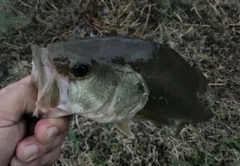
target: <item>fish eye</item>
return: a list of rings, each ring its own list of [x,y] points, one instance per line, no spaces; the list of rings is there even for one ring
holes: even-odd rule
[[[89,70],[87,65],[77,65],[73,67],[73,72],[74,76],[79,77],[83,77],[87,74]]]

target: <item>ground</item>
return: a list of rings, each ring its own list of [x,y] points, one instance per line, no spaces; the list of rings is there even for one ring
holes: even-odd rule
[[[3,87],[29,74],[31,70],[31,55],[30,44],[35,43],[43,46],[51,42],[64,40],[73,34],[81,37],[90,36],[102,36],[117,35],[143,38],[164,44],[174,49],[192,65],[196,66],[202,71],[209,81],[208,92],[202,97],[209,108],[214,112],[215,116],[211,121],[194,126],[188,125],[183,131],[178,138],[174,137],[175,128],[167,127],[160,129],[155,128],[152,124],[144,122],[135,123],[132,127],[133,133],[137,136],[135,140],[129,141],[110,124],[100,124],[79,116],[74,116],[71,123],[69,134],[62,146],[61,156],[54,166],[74,166],[78,165],[85,166],[139,166],[155,166],[159,165],[178,166],[216,166],[221,165],[236,166],[240,165],[240,60],[240,2],[236,0],[143,0],[63,0],[59,1],[53,0],[46,1],[30,0],[25,1],[17,0],[9,4],[4,2],[0,7],[0,57],[0,86]]]

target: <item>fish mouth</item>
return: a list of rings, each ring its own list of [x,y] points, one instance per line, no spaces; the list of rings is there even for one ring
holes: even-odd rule
[[[46,48],[42,48],[36,45],[31,46],[33,57],[31,77],[31,81],[34,86],[38,89],[38,93],[37,97],[36,108],[33,114],[35,116],[56,118],[72,114],[69,110],[70,102],[68,93],[69,85],[69,81],[68,77],[63,76],[59,74],[58,73],[52,61],[48,57],[49,53],[47,49]]]

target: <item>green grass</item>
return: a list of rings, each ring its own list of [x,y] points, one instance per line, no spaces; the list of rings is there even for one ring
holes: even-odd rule
[[[20,12],[15,11],[15,12],[7,10],[1,7],[0,8],[0,37],[5,37],[9,36],[13,33],[15,33],[23,28],[27,26],[31,23],[31,17],[30,17],[27,15]]]
[[[78,155],[80,153],[80,149],[81,143],[79,139],[77,137],[74,131],[75,130],[70,129],[68,133],[68,137],[72,140],[74,145],[74,149],[75,155]]]

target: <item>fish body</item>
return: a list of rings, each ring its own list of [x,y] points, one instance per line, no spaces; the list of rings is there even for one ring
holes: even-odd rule
[[[199,102],[197,94],[205,92],[207,87],[207,79],[195,68],[190,66],[178,53],[171,49],[160,44],[140,39],[120,37],[98,37],[94,38],[73,38],[65,42],[61,42],[49,44],[46,48],[41,48],[36,45],[32,45],[33,58],[32,81],[35,86],[39,89],[37,105],[35,114],[39,113],[46,117],[57,117],[75,114],[75,113],[86,117],[98,122],[114,123],[118,129],[132,139],[134,136],[130,129],[130,125],[131,121],[147,120],[158,126],[165,124],[170,125],[172,120],[180,121],[179,126],[189,122],[194,123],[209,120],[213,116],[212,112],[202,106]]]

